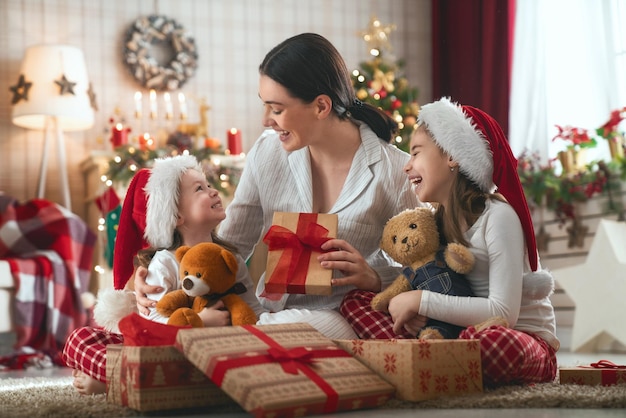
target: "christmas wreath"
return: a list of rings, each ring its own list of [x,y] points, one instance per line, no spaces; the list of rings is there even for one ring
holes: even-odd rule
[[[144,87],[157,90],[177,90],[196,72],[198,56],[194,39],[189,34],[181,25],[174,20],[160,15],[150,15],[136,19],[128,30],[124,45],[124,60],[134,78]]]

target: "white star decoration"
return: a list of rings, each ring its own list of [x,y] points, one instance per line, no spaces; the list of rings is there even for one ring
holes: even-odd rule
[[[593,352],[601,339],[610,338],[626,345],[626,327],[623,322],[626,317],[626,223],[601,219],[585,263],[552,271],[555,279],[576,304],[572,334],[571,351]]]

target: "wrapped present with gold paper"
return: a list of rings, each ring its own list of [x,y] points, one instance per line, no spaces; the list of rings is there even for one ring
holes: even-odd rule
[[[451,340],[333,340],[340,346],[388,381],[396,388],[396,398],[409,401],[420,401],[439,397],[483,392],[480,346],[477,340]]]
[[[391,385],[309,325],[300,323],[292,324],[185,329],[178,332],[177,346],[186,357],[244,409],[257,417],[284,417],[331,413],[336,411],[368,408],[380,406],[393,396],[394,390]]]
[[[601,360],[589,365],[573,367],[561,367],[559,370],[559,380],[561,384],[597,385],[607,386],[621,384],[626,384],[626,365],[618,365],[607,360]]]
[[[279,293],[322,295],[330,295],[332,291],[331,284],[332,270],[322,268],[316,257],[322,253],[320,246],[329,239],[337,237],[338,217],[334,214],[275,212],[273,218],[273,223],[263,240],[268,246],[268,252],[265,285],[265,291],[269,293]]]
[[[132,314],[122,320],[119,325],[125,339],[124,345],[108,345],[106,355],[107,401],[119,405],[142,411],[168,410],[210,406],[229,405],[236,407],[234,401],[183,356],[174,346],[176,334],[180,328],[166,325],[150,321],[136,314]]]

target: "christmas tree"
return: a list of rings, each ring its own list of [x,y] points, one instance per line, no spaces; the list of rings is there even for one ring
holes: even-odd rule
[[[372,17],[368,29],[360,33],[367,45],[372,58],[367,61],[361,62],[359,68],[352,72],[352,81],[358,99],[371,104],[383,110],[393,118],[398,124],[399,130],[394,142],[396,146],[404,151],[408,151],[409,137],[416,123],[419,106],[417,101],[418,89],[409,85],[408,80],[403,76],[404,61],[384,57],[383,53],[392,51],[388,35],[395,29],[395,25],[382,25],[376,17]]]

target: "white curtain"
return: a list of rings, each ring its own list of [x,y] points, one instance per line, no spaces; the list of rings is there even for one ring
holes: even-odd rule
[[[613,24],[614,20],[625,22],[626,18],[613,19],[612,13],[617,13],[616,3],[624,0],[525,0],[517,2],[514,43],[509,126],[509,138],[514,154],[518,156],[525,151],[538,153],[544,163],[556,156],[557,152],[565,148],[565,144],[560,140],[552,141],[557,132],[555,125],[569,125],[594,131],[607,120],[611,111],[626,105],[626,97],[619,98]],[[599,141],[598,147],[588,152],[588,159],[609,158],[608,144],[604,141]]]

